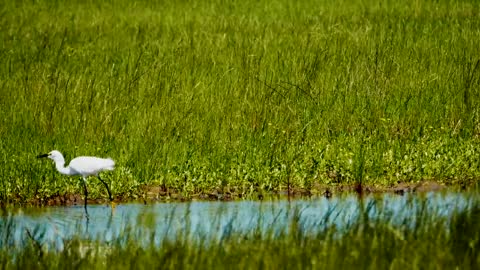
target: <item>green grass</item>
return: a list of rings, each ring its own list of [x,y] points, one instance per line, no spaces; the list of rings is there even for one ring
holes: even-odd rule
[[[477,196],[473,195],[469,200],[471,208],[457,210],[447,217],[441,214],[443,208],[431,209],[424,201],[408,210],[399,210],[399,214],[406,217],[401,223],[393,222],[396,218],[395,213],[379,208],[377,217],[369,218],[370,207],[381,207],[381,205],[366,204],[362,209],[359,218],[351,222],[346,230],[341,232],[333,225],[315,233],[308,231],[300,220],[301,211],[293,208],[287,225],[289,229],[279,234],[272,229],[257,227],[242,233],[236,231],[234,221],[223,227],[215,234],[204,236],[195,235],[195,231],[179,230],[179,234],[160,243],[154,243],[155,230],[151,231],[151,243],[139,243],[139,238],[148,238],[148,233],[139,229],[149,223],[149,217],[142,218],[143,222],[124,230],[121,236],[108,243],[84,240],[82,234],[72,239],[63,239],[63,249],[48,248],[41,240],[41,231],[32,232],[30,237],[25,236],[23,246],[11,246],[7,244],[9,234],[15,233],[15,224],[9,223],[5,218],[1,219],[0,265],[6,269],[172,269],[353,269],[478,269],[480,262],[480,210]],[[214,228],[218,219],[209,220]],[[401,211],[408,211],[408,215],[403,215]],[[183,222],[189,223],[187,215]]]
[[[244,196],[262,192],[285,190],[287,185],[315,192],[317,186],[346,184],[391,185],[398,181],[415,182],[427,179],[452,184],[477,182],[480,175],[480,98],[479,5],[477,1],[419,1],[333,0],[217,1],[44,1],[3,1],[0,5],[0,191],[1,202],[24,202],[56,195],[81,192],[79,180],[57,175],[51,163],[34,159],[37,154],[57,149],[63,152],[68,160],[78,155],[111,156],[117,163],[117,170],[106,177],[116,195],[142,197],[141,185],[155,185],[175,190],[184,196],[215,191],[230,192]],[[106,197],[100,185],[89,185],[94,197]]]

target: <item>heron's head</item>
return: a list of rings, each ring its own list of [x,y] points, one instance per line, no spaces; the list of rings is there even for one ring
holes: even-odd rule
[[[63,156],[59,151],[55,150],[52,151],[46,154],[42,154],[37,156],[37,158],[43,158],[47,157],[55,161],[62,161],[64,160]]]

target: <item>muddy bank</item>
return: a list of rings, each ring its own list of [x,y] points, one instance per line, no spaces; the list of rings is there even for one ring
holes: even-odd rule
[[[346,193],[356,193],[362,196],[374,193],[392,193],[400,195],[408,193],[418,193],[433,192],[445,190],[467,190],[475,187],[477,181],[464,181],[461,183],[453,185],[447,185],[433,181],[425,181],[417,183],[411,183],[399,182],[392,186],[371,185],[317,185],[308,190],[300,188],[292,188],[279,191],[274,191],[270,192],[258,190],[252,193],[246,194],[239,193],[234,190],[214,190],[207,192],[202,192],[186,196],[180,191],[174,189],[157,186],[144,186],[135,194],[117,194],[113,196],[116,203],[131,202],[141,202],[146,204],[156,202],[181,201],[196,201],[201,200],[210,201],[214,200],[227,201],[242,199],[265,200],[278,199],[319,197],[322,196],[328,198]],[[9,204],[15,204],[33,206],[61,206],[82,205],[84,201],[82,193],[76,194],[57,194],[47,197],[38,198],[9,202]],[[93,198],[88,200],[88,204],[98,204],[109,203],[106,196],[103,198]]]

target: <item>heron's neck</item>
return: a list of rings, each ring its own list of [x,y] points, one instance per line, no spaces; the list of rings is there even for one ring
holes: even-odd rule
[[[70,167],[64,167],[65,162],[62,158],[61,160],[55,160],[56,168],[60,173],[67,175],[71,175],[72,173]]]

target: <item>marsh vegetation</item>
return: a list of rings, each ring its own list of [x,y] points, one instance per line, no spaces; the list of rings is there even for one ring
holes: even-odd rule
[[[145,195],[144,186],[159,187],[164,194],[175,193],[184,198],[213,192],[234,194],[238,197],[255,197],[256,193],[285,191],[288,187],[316,194],[326,186],[350,185],[361,181],[364,185],[383,186],[428,180],[458,186],[476,184],[479,176],[479,108],[479,4],[475,1],[282,1],[102,1],[66,1],[7,1],[1,4],[0,41],[0,107],[0,197],[3,202],[46,202],[51,197],[82,192],[79,180],[56,175],[50,164],[35,162],[34,155],[55,149],[64,151],[67,161],[78,155],[112,156],[119,166],[107,179],[118,198],[137,198]],[[91,188],[95,198],[106,198],[99,186]]]
[[[107,242],[82,237],[81,233],[61,239],[63,249],[44,247],[41,229],[21,230],[22,246],[16,249],[9,241],[19,225],[6,209],[1,219],[0,260],[2,268],[42,269],[93,268],[320,268],[479,268],[479,231],[478,182],[480,175],[480,50],[480,4],[476,1],[365,0],[183,1],[114,0],[110,1],[1,1],[0,7],[0,207],[9,209],[27,205],[80,204],[82,191],[80,179],[62,176],[55,171],[52,164],[37,161],[34,156],[55,149],[64,152],[67,162],[77,156],[87,155],[114,158],[117,168],[103,176],[117,201],[139,200],[254,199],[294,193],[313,197],[350,188],[362,194],[403,184],[421,186],[427,183],[471,190],[468,210],[457,209],[445,217],[440,211],[417,207],[403,225],[392,224],[391,212],[380,209],[376,218],[368,215],[371,204],[361,204],[360,214],[340,236],[335,225],[318,231],[304,230],[300,212],[291,209],[285,232],[279,233],[268,227],[254,227],[248,233],[225,229],[217,231],[226,237],[191,241],[188,229],[174,238],[148,244],[136,241],[139,232],[132,226]],[[102,185],[89,184],[90,197],[104,202],[107,198]],[[138,224],[153,224],[146,218]]]

